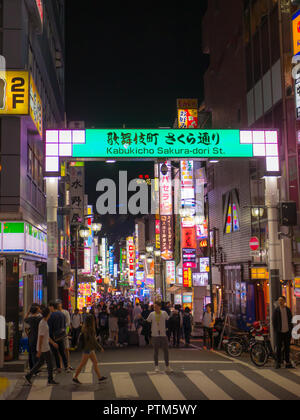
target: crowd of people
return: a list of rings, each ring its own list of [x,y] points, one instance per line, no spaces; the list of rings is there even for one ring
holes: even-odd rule
[[[56,373],[61,373],[63,368],[68,374],[75,370],[70,363],[70,350],[82,350],[82,358],[72,379],[73,383],[80,384],[79,375],[90,358],[91,362],[100,383],[108,379],[101,375],[96,354],[96,350],[103,351],[106,346],[124,347],[130,344],[145,346],[153,345],[155,370],[159,373],[158,359],[159,349],[163,349],[166,372],[172,372],[169,363],[169,347],[179,348],[182,339],[189,348],[193,322],[191,312],[188,307],[183,310],[180,305],[171,306],[170,303],[157,301],[152,305],[146,302],[134,304],[128,299],[106,295],[97,304],[92,306],[89,311],[84,307],[81,313],[77,308],[72,315],[63,307],[60,301],[50,302],[48,306],[33,304],[26,315],[24,320],[26,333],[28,337],[29,359],[29,372],[25,377],[27,383],[31,385],[32,376],[38,375],[45,362],[47,365],[49,385],[56,385],[53,375],[54,371],[52,359],[54,358],[56,367]],[[273,323],[279,345],[276,368],[280,368],[281,362],[281,345],[284,344],[286,365],[290,368],[290,342],[292,322],[291,311],[287,308],[285,298],[281,297],[273,315]],[[213,349],[213,329],[215,325],[215,320],[211,306],[207,304],[202,323],[204,332],[203,348]],[[137,338],[136,343],[131,342],[132,338]]]
[[[80,311],[76,308],[73,314],[63,308],[61,301],[50,302],[48,306],[33,304],[26,315],[24,320],[26,333],[28,337],[29,359],[29,372],[25,377],[27,383],[31,384],[32,377],[40,372],[42,367],[46,362],[48,371],[48,384],[53,385],[57,384],[53,377],[54,369],[52,359],[53,357],[56,365],[55,372],[60,374],[64,368],[68,374],[75,370],[70,363],[70,350],[81,350],[83,354],[79,365],[72,379],[74,383],[80,384],[79,376],[86,363],[90,359],[100,383],[106,379],[100,372],[96,354],[96,350],[104,351],[105,347],[122,348],[134,343],[143,347],[152,344],[154,351],[155,370],[158,371],[158,356],[159,348],[163,349],[167,373],[171,371],[169,364],[169,347],[179,348],[181,340],[184,340],[185,346],[189,348],[193,322],[191,312],[189,308],[182,309],[180,305],[171,306],[169,302],[157,302],[153,304],[136,302],[135,304],[128,298],[107,294],[96,304],[89,309],[85,308]],[[214,319],[211,310],[208,306],[203,321],[205,332],[205,345],[207,345],[206,336],[209,342],[208,347],[212,347],[212,330]]]

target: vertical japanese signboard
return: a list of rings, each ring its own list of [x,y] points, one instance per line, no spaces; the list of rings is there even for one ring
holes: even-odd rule
[[[183,268],[183,287],[192,287],[192,269],[190,268]]]
[[[167,261],[166,264],[166,282],[168,285],[175,284],[176,280],[176,274],[175,265],[175,261]]]
[[[181,162],[181,203],[183,207],[190,207],[195,208],[195,197],[194,180],[193,161],[183,160]]]
[[[171,163],[168,161],[166,164],[168,168],[168,172],[164,175],[161,171],[161,167],[164,165],[160,165],[160,238],[161,258],[165,260],[172,260],[174,252],[173,250],[174,246],[173,219],[173,207],[172,188],[172,184]]]
[[[43,123],[42,112],[42,104],[41,99],[35,84],[31,75],[30,76],[30,102],[29,100],[30,106],[30,115],[38,131],[41,136],[43,135],[43,128],[42,121]]]
[[[293,43],[293,56],[300,55],[300,10],[298,10],[292,17],[292,23]]]
[[[84,181],[85,183],[84,176],[84,163],[80,166],[74,166],[70,165],[70,191],[71,213],[71,224],[81,223],[84,219]]]
[[[128,276],[129,284],[132,285],[134,284],[135,272],[135,249],[134,238],[132,237],[128,237],[127,240],[127,260],[128,272]]]

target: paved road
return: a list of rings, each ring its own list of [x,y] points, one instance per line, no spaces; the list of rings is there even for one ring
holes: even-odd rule
[[[288,370],[284,369],[277,371],[270,366],[259,370],[249,363],[248,359],[234,360],[223,354],[196,349],[187,349],[183,348],[170,350],[170,357],[173,373],[154,373],[151,348],[131,348],[108,350],[98,356],[100,363],[101,373],[109,378],[106,382],[98,385],[90,361],[79,378],[83,385],[79,386],[72,383],[72,374],[63,373],[56,375],[56,380],[61,384],[57,386],[47,386],[47,373],[43,371],[40,376],[33,380],[33,386],[24,385],[24,380],[20,379],[14,392],[9,399],[14,400],[176,400],[180,401],[187,400],[287,400],[300,399],[300,370]],[[75,368],[79,361],[80,354],[72,353],[72,364]],[[162,369],[165,363],[160,363]]]

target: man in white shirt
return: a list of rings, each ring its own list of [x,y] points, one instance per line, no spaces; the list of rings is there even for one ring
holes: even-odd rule
[[[161,302],[156,302],[154,306],[155,311],[150,314],[147,319],[147,322],[151,323],[152,339],[154,350],[155,372],[159,372],[158,358],[159,348],[162,347],[164,354],[165,363],[166,367],[165,371],[169,373],[173,371],[172,370],[169,365],[169,349],[168,340],[166,332],[166,322],[169,318],[168,314],[164,311],[161,311]]]
[[[58,385],[58,383],[54,381],[53,376],[53,371],[52,356],[50,350],[50,342],[53,347],[57,349],[58,345],[50,338],[49,331],[48,321],[50,317],[50,312],[49,308],[45,308],[42,312],[43,319],[40,321],[38,329],[37,355],[38,361],[31,371],[24,377],[29,385],[32,385],[31,380],[33,376],[37,373],[46,361],[48,372],[48,385]]]

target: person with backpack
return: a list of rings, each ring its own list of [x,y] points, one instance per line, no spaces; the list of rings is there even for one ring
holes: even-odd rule
[[[185,347],[189,347],[190,343],[190,339],[192,330],[192,317],[190,308],[186,307],[184,311],[183,318],[183,329],[185,341]]]
[[[98,365],[97,357],[95,353],[96,350],[104,351],[103,346],[99,345],[96,338],[96,334],[95,321],[93,316],[87,313],[85,320],[79,339],[79,346],[83,352],[82,358],[80,364],[76,370],[75,375],[72,381],[77,384],[81,384],[78,378],[82,370],[86,364],[89,359],[92,361],[95,372],[98,378],[99,383],[101,383],[108,378],[101,375]]]
[[[98,316],[99,333],[101,340],[102,345],[105,345],[109,335],[109,319],[106,307],[104,305],[101,311]]]
[[[42,317],[39,305],[33,304],[30,308],[28,312],[25,316],[24,323],[25,321],[25,330],[27,334],[28,338],[29,356],[29,366],[30,370],[35,366],[38,360],[36,355],[37,355],[38,328]]]

